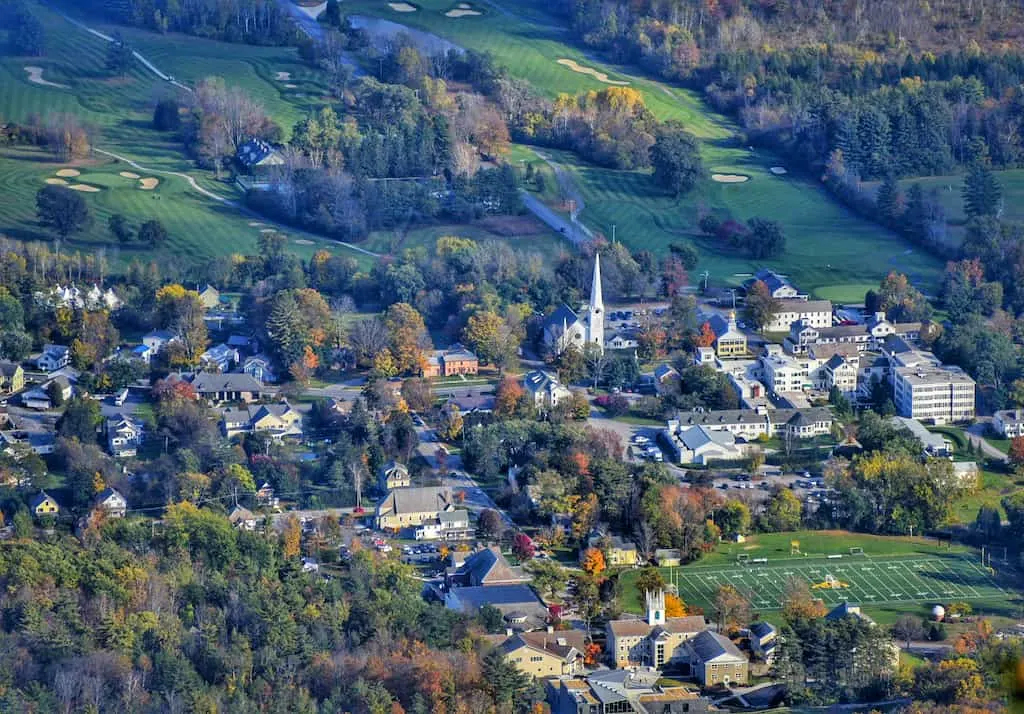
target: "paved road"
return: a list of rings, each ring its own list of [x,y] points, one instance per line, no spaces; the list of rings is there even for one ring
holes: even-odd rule
[[[1000,450],[990,444],[983,438],[988,427],[987,420],[971,425],[966,431],[969,439],[976,448],[980,443],[982,451],[987,458],[997,461],[1004,462],[1008,461],[1008,456]]]

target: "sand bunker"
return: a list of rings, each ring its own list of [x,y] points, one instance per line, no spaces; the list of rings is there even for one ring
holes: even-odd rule
[[[156,188],[159,183],[159,179],[150,177],[151,178],[143,178],[138,180],[140,184],[139,188],[143,190],[152,190]]]
[[[295,239],[294,242],[295,243],[299,245],[314,245],[314,242],[312,240],[304,239]]]
[[[712,180],[719,183],[741,183],[746,182],[750,179],[748,176],[732,174],[720,174],[716,173],[711,175]]]
[[[291,79],[291,72],[278,71],[275,75],[275,79],[279,81],[287,81]]]
[[[567,67],[573,71],[580,73],[589,75],[602,82],[607,84],[621,86],[629,85],[628,81],[611,80],[606,73],[602,72],[590,67],[582,66],[573,60],[564,58],[557,60],[557,63]]]
[[[774,166],[769,169],[772,174],[777,175],[783,175],[787,174],[787,170],[783,167],[778,166]]]
[[[258,227],[264,225],[263,223],[256,221],[252,221],[247,224],[251,227]]]
[[[43,68],[36,66],[26,66],[22,68],[28,73],[28,81],[39,85],[64,89],[70,88],[66,85],[49,81],[42,78]]]
[[[80,175],[80,171],[73,169],[61,169],[56,172],[56,176],[65,178],[76,177]]]
[[[393,11],[405,13],[415,12],[417,9],[415,6],[408,3],[402,2],[393,2],[387,4]]]
[[[66,186],[68,182],[61,178],[45,178],[45,183],[52,185],[61,185]]]
[[[118,174],[122,177],[130,179],[139,179],[140,177],[139,175],[131,172],[123,171]]]
[[[94,186],[83,184],[75,184],[67,187],[73,190],[83,192],[100,192],[100,188]]]
[[[483,14],[479,11],[460,6],[459,8],[450,10],[445,13],[445,16],[451,18],[457,18],[467,16],[478,16]]]
[[[293,89],[297,88],[297,84],[288,83],[283,85],[286,88]]]
[[[271,228],[264,228],[259,231],[261,233],[275,233],[276,231],[275,229]]]

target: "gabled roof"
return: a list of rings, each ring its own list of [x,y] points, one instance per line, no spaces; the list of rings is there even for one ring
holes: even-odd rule
[[[30,508],[34,510],[47,500],[53,501],[56,505],[57,502],[43,490],[42,490],[30,498],[29,502]]]
[[[657,626],[668,632],[677,633],[687,633],[700,632],[706,629],[707,625],[702,615],[691,615],[686,617],[666,618],[664,625]],[[655,628],[642,619],[631,619],[629,620],[614,620],[607,623],[612,632],[617,636],[648,636]]]
[[[770,623],[763,621],[759,621],[752,624],[749,628],[752,635],[762,639],[777,632],[776,628]]]
[[[235,373],[217,374],[206,372],[198,372],[193,376],[192,385],[197,393],[222,392],[251,392],[258,393],[262,390],[262,386],[248,374],[242,373]]]
[[[97,504],[102,504],[112,498],[115,498],[126,503],[126,500],[122,494],[114,488],[107,487],[97,495],[93,501]]]
[[[543,603],[531,587],[524,583],[482,586],[455,587],[451,592],[464,606],[475,610],[485,605],[500,606],[505,610],[516,608],[526,611],[543,609]]]
[[[456,576],[465,576],[475,584],[486,585],[490,583],[514,581],[524,581],[528,579],[511,567],[498,548],[494,546],[490,546],[475,553],[467,558],[463,564],[456,572]]]
[[[568,305],[562,304],[543,321],[543,329],[561,329],[563,324],[570,326],[579,320],[578,315]]]
[[[706,445],[712,443],[724,448],[735,448],[735,436],[730,432],[723,430],[712,430],[702,425],[698,425],[681,432],[678,437],[683,444],[691,451]]]
[[[241,521],[246,521],[255,520],[255,514],[248,509],[237,504],[232,510],[228,516],[229,523],[236,524]]]
[[[688,641],[688,645],[702,662],[708,662],[724,656],[746,660],[744,656],[732,641],[726,637],[715,632],[704,630]]]
[[[846,617],[853,617],[868,623],[874,624],[874,620],[862,612],[860,606],[847,602],[843,602],[835,607],[825,615],[825,620],[840,620]]]
[[[0,361],[0,376],[7,378],[12,378],[18,371],[22,369],[20,365],[16,363],[8,361]]]
[[[378,514],[422,513],[440,511],[451,504],[451,491],[446,487],[408,487],[394,489],[390,491],[378,507]]]
[[[544,631],[520,632],[505,640],[499,647],[505,655],[523,647],[550,654],[569,662],[584,652],[585,646],[584,633],[579,630],[560,630],[552,633]]]
[[[276,156],[276,150],[268,143],[258,138],[250,138],[238,147],[236,155],[239,161],[245,166],[249,167],[258,165],[265,162],[277,164],[282,163],[281,158]]]

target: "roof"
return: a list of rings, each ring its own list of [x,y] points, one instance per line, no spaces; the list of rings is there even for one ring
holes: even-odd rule
[[[451,594],[459,600],[462,605],[475,610],[485,605],[500,606],[506,609],[517,607],[532,609],[537,607],[544,608],[543,603],[534,591],[528,584],[516,584],[460,587],[452,589]]]
[[[804,300],[797,298],[783,298],[777,300],[778,304],[777,314],[793,313],[802,314],[827,312],[831,313],[833,309],[831,301],[827,300]]]
[[[715,632],[704,630],[688,641],[688,645],[702,662],[707,662],[725,656],[747,660],[732,641],[726,637]]]
[[[193,376],[192,385],[197,393],[222,392],[260,392],[262,388],[261,384],[245,373],[235,373],[217,374],[206,372],[198,372]]]
[[[528,373],[524,376],[524,385],[529,391],[536,392],[547,389],[553,389],[560,386],[557,377],[546,371],[542,370],[535,370]]]
[[[468,557],[456,572],[456,576],[467,576],[471,582],[483,585],[496,582],[523,581],[529,579],[513,569],[497,547],[491,546],[475,553]]]
[[[833,371],[848,363],[847,358],[840,354],[833,354],[826,363],[826,366]]]
[[[238,147],[236,155],[239,161],[246,166],[255,166],[273,157],[276,153],[275,149],[268,143],[258,138],[250,138]],[[278,159],[270,163],[280,163],[280,159]]]
[[[451,491],[446,487],[409,487],[392,489],[381,503],[379,508],[385,513],[418,513],[439,511],[451,503]]]
[[[502,651],[506,655],[524,646],[540,651],[546,652],[562,659],[567,659],[575,653],[582,654],[585,648],[584,632],[577,630],[561,630],[556,632],[539,631],[518,633],[507,639],[499,646]]]
[[[103,503],[112,498],[116,498],[122,501],[127,501],[120,492],[115,489],[110,487],[105,487],[100,493],[96,495],[95,500],[96,503]]]
[[[543,325],[544,329],[553,328],[561,328],[563,324],[570,326],[579,320],[577,315],[568,305],[562,304],[544,320]]]
[[[846,602],[842,602],[825,615],[825,620],[839,620],[848,617],[854,617],[865,622],[873,624],[874,620],[862,612],[860,606]]]
[[[995,412],[994,416],[1004,423],[1016,424],[1024,421],[1024,411],[1017,409],[1011,410],[1000,410]]]
[[[677,633],[685,633],[702,632],[707,628],[703,615],[691,615],[686,617],[666,618],[664,625],[657,626],[668,632]],[[654,630],[655,626],[648,625],[646,621],[641,619],[631,619],[629,620],[613,620],[608,622],[608,626],[612,633],[618,637],[627,636],[646,636]]]
[[[662,364],[654,369],[654,378],[660,382],[669,377],[678,377],[680,376],[677,370],[669,364]]]
[[[476,354],[461,344],[459,343],[454,343],[441,352],[441,356],[448,359],[457,360],[465,360],[474,361],[478,359]]]
[[[228,516],[228,520],[233,524],[237,523],[240,521],[246,521],[255,520],[256,516],[248,509],[242,506],[236,505],[232,510]]]
[[[727,431],[713,430],[702,425],[698,425],[685,430],[678,435],[679,439],[687,449],[692,451],[704,446],[712,443],[725,448],[733,448],[735,444],[735,436],[731,433]]]
[[[773,293],[777,290],[784,287],[792,287],[792,284],[785,278],[774,271],[769,269],[760,269],[755,274],[753,279],[748,282],[752,283],[759,280],[765,283]]]
[[[749,629],[751,634],[759,638],[763,638],[777,632],[776,628],[770,623],[763,621],[759,621],[752,624]]]
[[[381,467],[381,473],[387,474],[394,471],[400,471],[406,474],[408,473],[408,469],[404,464],[400,463],[393,459],[391,459],[383,464]]]
[[[0,375],[9,378],[13,377],[21,367],[19,364],[8,361],[0,361]]]
[[[46,344],[43,349],[43,354],[53,354],[62,355],[68,353],[69,349],[66,345],[50,344]]]
[[[229,346],[236,347],[247,347],[252,343],[252,338],[244,335],[233,334],[228,337],[227,343]]]
[[[29,503],[30,507],[34,510],[35,509],[44,502],[48,500],[52,501],[55,503],[57,502],[43,490],[42,490],[30,498]]]
[[[812,352],[814,357],[818,359],[827,359],[835,355],[841,355],[848,358],[857,356],[859,351],[856,345],[844,343],[818,343],[808,347],[809,351]]]
[[[167,341],[171,340],[174,336],[174,334],[167,330],[154,330],[143,335],[143,339],[152,338],[161,339],[159,340]]]

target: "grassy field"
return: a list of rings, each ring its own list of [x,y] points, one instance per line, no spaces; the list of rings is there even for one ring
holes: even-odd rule
[[[153,190],[141,190],[137,180],[120,176],[121,170],[147,176],[122,163],[106,161],[75,164],[81,175],[67,181],[97,187],[99,192],[83,194],[93,216],[92,227],[65,243],[65,249],[92,250],[103,247],[113,264],[124,264],[135,256],[146,258],[162,255],[192,264],[230,253],[252,254],[255,250],[260,233],[266,225],[233,209],[219,206],[189,188],[183,178],[159,176],[159,185]],[[53,163],[49,155],[34,149],[0,151],[0,193],[5,197],[0,203],[0,231],[20,240],[50,240],[53,236],[39,226],[35,216],[35,193],[65,165]],[[167,245],[156,252],[145,246],[119,245],[107,229],[108,217],[116,213],[124,215],[136,226],[144,220],[159,219],[170,235]],[[320,248],[353,255],[366,267],[371,261],[370,257],[349,251],[330,241],[303,233],[290,233],[290,250],[306,258]]]
[[[797,175],[773,176],[768,169],[780,162],[772,153],[748,150],[734,138],[738,128],[726,118],[709,111],[694,92],[641,77],[635,69],[601,63],[576,47],[558,19],[547,14],[536,4],[491,0],[482,16],[453,18],[444,16],[452,4],[446,0],[422,0],[414,13],[397,13],[381,0],[353,0],[344,4],[347,12],[379,17],[439,35],[466,48],[490,51],[513,74],[526,79],[547,96],[600,89],[607,84],[557,63],[562,58],[607,74],[612,81],[626,82],[643,93],[647,106],[661,119],[678,119],[702,140],[702,151],[708,171],[749,175],[747,183],[723,184],[706,180],[693,192],[677,201],[658,192],[646,172],[613,171],[582,164],[572,154],[552,152],[573,176],[587,204],[580,217],[585,224],[610,236],[615,225],[617,238],[633,249],[648,249],[662,256],[672,241],[696,241],[703,251],[698,271],[709,270],[715,283],[737,283],[762,264],[783,268],[805,290],[825,289],[850,301],[863,299],[864,287],[894,268],[907,273],[926,289],[933,288],[941,264],[875,224],[860,219],[834,202],[815,181]],[[742,219],[758,215],[781,221],[787,234],[787,253],[775,261],[749,261],[708,245],[695,231],[698,210],[710,209]]]
[[[916,608],[923,597],[942,602],[961,594],[972,600],[986,600],[997,595],[1006,600],[1006,596],[986,582],[982,588],[959,590],[953,587],[953,596],[946,595],[938,583],[943,576],[959,583],[970,575],[971,551],[963,546],[951,546],[920,538],[888,537],[837,531],[803,531],[791,533],[749,535],[745,543],[722,543],[695,565],[660,569],[667,581],[677,583],[684,601],[695,606],[707,608],[709,594],[706,586],[714,580],[764,588],[767,605],[755,604],[757,608],[770,609],[777,607],[777,592],[768,589],[768,581],[781,588],[789,571],[815,584],[824,581],[823,567],[850,584],[850,588],[819,592],[830,603],[836,599],[863,600],[873,609],[899,611]],[[869,582],[876,588],[879,573],[844,573],[850,577],[840,577],[834,570],[884,561],[887,574],[890,561],[920,562],[931,575],[917,574],[930,584],[930,588],[911,590],[906,584],[899,592],[907,597],[881,597],[879,592],[868,589]],[[620,575],[623,608],[629,612],[640,612],[643,608],[635,584],[639,570],[625,570]],[[766,558],[767,564],[752,566],[738,566],[736,557],[741,554],[747,555],[750,560]],[[791,555],[791,543],[797,539],[802,556]],[[861,547],[865,556],[851,556],[850,548]],[[854,588],[853,575],[864,575],[858,589]],[[773,573],[773,578],[750,574],[754,571]],[[842,555],[839,559],[829,560],[828,555]],[[905,568],[897,564],[894,574]],[[942,576],[949,568],[954,575]],[[909,573],[905,577],[916,583]]]
[[[374,252],[397,255],[406,250],[413,249],[422,249],[433,253],[437,239],[444,236],[457,236],[478,241],[495,240],[503,240],[519,250],[535,251],[547,258],[553,258],[563,251],[568,251],[572,248],[556,234],[539,223],[536,227],[537,233],[509,236],[488,229],[487,224],[476,223],[468,225],[443,225],[420,227],[404,231],[375,231],[359,246]]]

